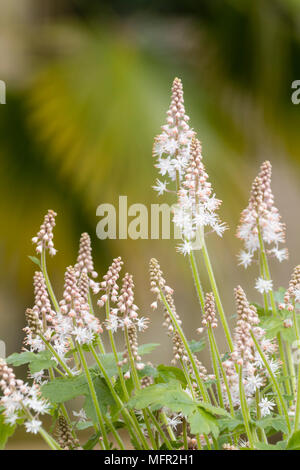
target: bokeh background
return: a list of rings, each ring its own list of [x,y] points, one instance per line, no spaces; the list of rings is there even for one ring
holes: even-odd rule
[[[96,268],[100,275],[104,274],[113,257],[121,255],[128,271],[132,272],[136,281],[136,300],[144,315],[148,315],[151,298],[148,287],[148,259],[153,256],[159,259],[171,286],[175,288],[177,307],[184,319],[187,334],[195,339],[195,328],[200,325],[199,312],[187,261],[175,251],[175,242],[166,240],[99,240],[96,236],[96,207],[102,203],[117,204],[119,195],[127,195],[129,205],[136,202],[148,204],[160,202],[151,187],[157,175],[151,155],[153,139],[164,123],[173,77],[180,76],[184,85],[186,109],[203,145],[205,162],[217,196],[222,199],[221,217],[230,227],[221,240],[212,234],[208,243],[228,317],[234,314],[232,288],[239,282],[254,300],[258,298],[253,288],[258,269],[254,266],[246,270],[237,266],[236,255],[242,246],[234,236],[240,213],[247,203],[250,185],[262,160],[271,159],[273,166],[273,189],[277,205],[287,226],[287,239],[290,255],[289,261],[271,263],[275,286],[286,285],[293,266],[299,263],[299,197],[300,107],[291,103],[291,82],[300,78],[300,8],[298,0],[131,0],[127,2],[120,0],[0,0],[0,79],[7,83],[7,105],[0,105],[0,209],[1,219],[0,242],[0,338],[6,342],[7,355],[22,347],[25,308],[33,304],[32,279],[34,267],[27,255],[34,255],[31,239],[37,231],[47,209],[51,208],[58,212],[54,243],[59,252],[49,263],[49,271],[59,298],[62,292],[64,268],[75,261],[80,234],[87,230],[92,238]],[[153,356],[153,361],[171,360],[171,346],[161,331],[161,313],[151,313],[151,327],[140,340],[144,342],[157,341],[163,344]],[[209,366],[204,353],[203,362]]]

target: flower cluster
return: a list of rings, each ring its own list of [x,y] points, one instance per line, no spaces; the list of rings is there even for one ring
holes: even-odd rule
[[[47,328],[47,324],[49,323],[51,324],[55,315],[55,311],[52,308],[47,289],[44,277],[42,271],[36,271],[33,279],[34,291],[35,299],[33,309],[37,314],[39,318],[43,321],[43,329],[46,330]]]
[[[242,212],[240,224],[237,230],[237,237],[244,241],[245,249],[239,255],[240,264],[246,268],[251,264],[254,254],[260,247],[260,243],[259,236],[261,235],[262,241],[270,246],[269,253],[274,255],[280,262],[287,258],[288,253],[286,248],[280,248],[280,244],[285,243],[285,226],[281,221],[281,217],[277,209],[274,205],[274,199],[271,187],[271,165],[269,161],[265,161],[261,166],[259,174],[255,179],[252,186],[250,199],[247,208]]]
[[[81,236],[79,246],[79,250],[76,264],[74,266],[75,271],[78,277],[84,274],[88,275],[89,285],[95,295],[99,292],[99,284],[93,280],[99,275],[95,270],[93,261],[92,254],[91,242],[89,234],[85,232]],[[91,280],[90,276],[93,278]]]
[[[0,404],[4,409],[5,422],[13,426],[19,418],[25,420],[24,424],[27,432],[30,432],[36,434],[39,430],[42,424],[38,417],[39,414],[44,414],[49,412],[50,406],[40,395],[39,387],[35,384],[31,386],[21,380],[16,378],[12,368],[9,367],[4,360],[0,359],[0,385],[3,395],[0,400]]]
[[[83,450],[80,446],[79,440],[72,435],[72,431],[64,416],[60,415],[58,418],[57,427],[57,431],[56,431],[58,442],[60,446],[63,450]]]
[[[189,118],[185,113],[182,83],[179,78],[175,78],[172,88],[171,104],[167,113],[167,121],[166,125],[162,126],[162,133],[155,138],[155,142],[153,148],[153,156],[157,158],[156,166],[162,176],[167,176],[170,180],[179,182],[183,176],[187,164],[189,159],[190,147],[191,140],[194,134],[193,130],[188,125]],[[162,182],[157,180],[156,186],[152,187],[160,194],[166,191],[167,181]]]
[[[102,333],[102,329],[99,321],[90,311],[90,307],[86,299],[81,294],[75,269],[70,265],[65,272],[65,283],[63,297],[59,305],[61,313],[57,315],[55,323],[55,330],[60,344],[67,345],[70,335],[74,335],[76,341],[80,344],[91,343],[94,339],[96,334]]]
[[[179,361],[182,361],[187,364],[193,378],[194,378],[194,372],[192,371],[190,359],[187,354],[186,349],[181,338],[176,329],[173,321],[169,312],[169,308],[180,327],[182,323],[178,314],[177,314],[173,297],[173,289],[167,285],[162,271],[158,262],[155,258],[152,258],[149,263],[150,283],[150,290],[156,295],[158,300],[161,301],[161,294],[164,295],[168,308],[162,303],[164,311],[164,320],[163,324],[167,329],[168,335],[172,337],[173,347],[173,358],[172,363],[175,364]],[[196,363],[199,375],[203,380],[207,380],[210,378],[207,374],[207,370],[197,358],[196,356],[193,356],[194,362]],[[157,301],[154,301],[154,307],[157,308]]]
[[[285,241],[285,228],[276,209],[271,188],[271,164],[264,162],[252,186],[248,207],[243,211],[237,235],[245,242],[245,250],[240,255],[240,262],[246,267],[252,262],[255,252],[260,258],[260,273],[254,286],[263,296],[264,308],[250,304],[243,289],[239,286],[234,290],[237,315],[232,337],[223,306],[204,237],[207,226],[221,236],[226,227],[216,213],[221,203],[215,196],[203,164],[201,145],[190,128],[184,107],[181,81],[175,78],[172,90],[172,101],[162,133],[155,139],[154,152],[160,173],[176,183],[178,204],[174,211],[174,223],[181,232],[183,242],[178,251],[186,254],[197,248],[203,252],[203,265],[200,270],[196,256],[190,255],[190,264],[200,306],[200,328],[194,327],[197,333],[207,333],[212,373],[202,364],[196,354],[206,345],[204,341],[189,341],[184,332],[182,317],[177,313],[173,289],[168,285],[156,258],[150,260],[150,290],[156,296],[150,307],[155,311],[160,303],[163,310],[162,323],[172,343],[173,350],[172,365],[144,363],[141,357],[155,345],[138,346],[138,332],[148,329],[149,319],[140,315],[135,300],[135,288],[132,274],[126,273],[118,287],[123,262],[120,257],[114,259],[102,281],[98,283],[92,256],[91,240],[87,232],[81,235],[76,264],[66,268],[62,300],[57,302],[46,267],[46,254],[54,255],[53,232],[56,213],[48,210],[37,236],[33,240],[41,261],[31,258],[42,269],[34,274],[34,306],[26,310],[25,344],[29,350],[0,361],[0,431],[3,436],[12,429],[6,425],[24,424],[27,432],[39,433],[52,450],[77,450],[97,445],[103,450],[110,450],[116,446],[124,451],[123,431],[127,430],[133,446],[137,450],[182,449],[186,450],[219,449],[222,445],[224,450],[268,448],[268,440],[279,429],[283,435],[282,448],[294,447],[300,424],[300,370],[291,348],[294,337],[299,338],[299,327],[296,313],[300,303],[300,265],[294,270],[282,303],[278,305],[278,297],[282,298],[281,290],[274,292],[267,255],[275,255],[280,261],[288,256],[286,249],[278,247]],[[100,293],[96,303],[104,310],[104,325],[108,333],[109,346],[102,339],[103,330],[94,310],[92,293]],[[8,364],[15,365],[29,363],[28,383],[17,379]],[[76,421],[71,420],[64,402],[85,395],[81,411],[72,411]],[[50,412],[56,424],[56,433],[49,434],[42,426],[40,415]],[[222,354],[214,331],[221,321],[229,349]],[[82,445],[76,434],[86,428],[95,428],[96,434]],[[123,334],[126,346],[119,352],[113,333]],[[167,183],[158,180],[155,188],[161,195],[166,189]]]
[[[45,215],[44,220],[37,235],[31,239],[33,243],[36,244],[36,253],[41,254],[44,250],[48,250],[51,256],[55,255],[57,251],[54,247],[53,238],[53,229],[55,225],[55,218],[57,214],[52,210],[48,210],[48,213]]]
[[[214,297],[212,292],[206,294],[205,298],[205,302],[203,315],[202,324],[205,327],[211,326],[212,328],[216,328],[218,324],[217,321],[216,313],[215,308],[215,304]]]
[[[174,208],[174,216],[173,220],[175,224],[181,231],[183,243],[178,250],[184,254],[189,253],[193,248],[193,243],[198,243],[197,249],[201,248],[201,239],[203,232],[204,227],[208,226],[221,237],[226,228],[225,224],[221,222],[216,212],[221,203],[212,192],[211,183],[208,182],[208,176],[203,165],[202,158],[201,143],[193,137],[190,148],[190,158],[186,170],[184,180],[178,192],[178,203]],[[197,236],[201,238],[198,240],[196,238]]]
[[[250,305],[242,288],[239,285],[235,290],[235,296],[237,308],[237,323],[234,336],[234,349],[229,360],[224,361],[223,366],[227,374],[233,402],[235,406],[240,406],[240,401],[239,378],[236,365],[242,366],[244,387],[246,397],[249,402],[254,398],[255,392],[265,385],[267,378],[267,373],[264,365],[259,355],[255,349],[254,343],[251,335],[251,331],[260,342],[262,348],[266,354],[272,355],[276,350],[276,345],[271,341],[264,338],[265,331],[258,326],[259,322],[256,306]],[[279,363],[270,361],[270,365],[275,373],[279,369]]]
[[[289,285],[284,297],[284,303],[279,305],[280,310],[285,308],[290,311],[294,310],[295,306],[295,304],[300,302],[300,265],[297,265],[294,269]]]
[[[105,293],[97,302],[100,308],[106,303],[110,295],[112,302],[117,302],[118,298],[119,287],[117,283],[119,278],[119,274],[122,268],[123,262],[120,256],[117,258],[113,259],[112,265],[109,268],[106,274],[104,275],[103,280],[100,284],[100,290],[103,290]]]

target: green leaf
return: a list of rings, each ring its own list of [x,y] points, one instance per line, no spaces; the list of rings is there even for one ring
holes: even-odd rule
[[[242,432],[244,429],[244,425],[243,421],[235,418],[230,417],[232,418],[228,418],[220,419],[218,420],[218,424],[220,428],[221,431],[227,430],[227,431],[231,432],[235,430],[238,430]]]
[[[147,376],[154,377],[154,378],[158,376],[158,372],[156,368],[149,364],[146,364],[143,369],[138,371],[138,376],[141,378]]]
[[[12,426],[6,423],[5,423],[3,414],[0,414],[0,450],[4,449],[8,439],[14,433],[16,426]]]
[[[288,430],[287,425],[285,419],[280,416],[275,416],[277,417],[266,417],[256,422],[256,425],[261,428],[270,430],[274,429],[276,432],[279,431],[284,433],[288,433]]]
[[[101,362],[109,378],[110,378],[119,374],[118,373],[117,367],[113,353],[109,353],[102,355],[98,355]],[[121,360],[122,356],[121,352],[118,356],[119,360]]]
[[[197,403],[185,392],[179,388],[178,383],[172,382],[167,383],[159,383],[138,391],[128,402],[128,406],[137,409],[142,409],[150,406],[157,410],[163,407],[163,406],[168,408],[174,412],[181,412],[185,415],[190,415],[197,407]]]
[[[74,424],[75,428],[79,430],[83,430],[88,429],[88,428],[93,426],[93,422],[91,421],[80,421]]]
[[[217,415],[231,418],[231,417],[230,413],[225,410],[225,409],[211,405],[212,404],[201,402],[203,403],[201,403],[197,405],[213,415]]]
[[[41,268],[41,264],[39,259],[37,257],[33,256],[28,256],[28,257],[30,260]]]
[[[138,348],[138,354],[142,356],[150,353],[157,348],[157,347],[161,345],[157,343],[147,343],[149,344],[140,345]]]
[[[200,352],[201,351],[205,348],[206,344],[205,340],[203,339],[202,339],[198,341],[193,340],[189,341],[188,344],[190,348],[192,353]]]
[[[289,439],[286,448],[286,450],[300,450],[300,431],[297,431],[293,433]]]
[[[268,317],[273,315],[272,310],[270,309],[267,310],[262,306],[256,303],[250,303],[256,307],[257,311],[257,312],[260,318],[264,317]]]
[[[191,427],[191,433],[194,434],[200,433],[205,434],[213,433],[214,437],[218,437],[219,431],[217,419],[207,412],[199,408],[193,412],[189,417],[188,415],[188,421]]]
[[[30,367],[30,372],[33,374],[42,370],[51,368],[52,367],[56,366],[56,363],[54,359],[52,359],[52,355],[50,351],[41,351],[41,352],[35,355],[36,356],[34,360],[30,362],[29,369]]]
[[[286,290],[284,287],[280,287],[275,293],[274,291],[274,296],[275,300],[278,304],[283,303],[284,303],[284,298]]]
[[[278,442],[274,445],[261,442],[254,443],[255,448],[259,450],[268,450],[268,451],[272,450],[276,451],[277,450],[285,450],[286,448],[286,441],[281,441],[279,442]]]
[[[41,390],[43,396],[53,403],[61,403],[72,399],[78,396],[83,395],[88,395],[89,391],[87,382],[85,376],[82,374],[75,377],[63,378],[56,378],[52,381],[42,386]]]
[[[93,381],[99,405],[102,412],[106,413],[108,405],[114,405],[115,402],[107,386],[105,381],[100,377],[94,377]],[[83,408],[86,413],[87,417],[91,419],[95,424],[98,420],[94,405],[94,404],[88,388],[88,392]]]
[[[283,316],[285,317],[275,318],[273,317],[269,318],[269,317],[263,320],[260,325],[262,328],[266,330],[266,338],[271,339],[275,338],[280,332],[284,340],[292,344],[296,337],[293,328],[285,328],[283,323],[284,319],[290,317],[290,312]]]
[[[19,353],[15,353],[9,356],[6,360],[6,361],[8,364],[12,364],[14,366],[19,366],[30,363],[31,362],[35,360],[35,358],[36,354],[32,352],[27,351],[25,352]]]
[[[99,433],[92,435],[92,437],[83,445],[83,449],[86,450],[92,450],[97,444],[101,435],[101,432],[97,432]]]
[[[176,367],[168,366],[162,364],[157,367],[157,369],[159,376],[157,380],[160,382],[167,382],[175,380],[179,382],[184,386],[182,387],[186,387],[187,383],[185,376],[182,370]]]
[[[231,356],[231,353],[229,352],[225,352],[227,353],[224,353],[221,359],[222,362],[224,362],[228,360]]]
[[[170,442],[172,449],[179,449],[183,446],[183,442],[181,441],[170,441]],[[160,446],[159,450],[168,450],[168,448],[166,444],[164,443]]]
[[[30,364],[30,372],[35,373],[40,371],[44,369],[47,369],[56,365],[56,362],[52,359],[52,355],[50,351],[45,350],[38,353],[31,352],[27,351],[20,353],[15,353],[11,355],[6,359],[7,363],[16,366],[20,366],[26,364]]]

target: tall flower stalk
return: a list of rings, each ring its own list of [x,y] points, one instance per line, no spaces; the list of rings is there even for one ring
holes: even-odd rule
[[[144,358],[157,344],[140,345],[140,334],[151,326],[151,315],[144,316],[135,302],[135,288],[132,274],[120,275],[124,264],[120,257],[115,258],[101,281],[97,281],[90,236],[85,232],[80,237],[78,255],[73,265],[66,267],[61,299],[54,292],[47,270],[47,256],[57,255],[54,245],[55,211],[48,210],[37,234],[32,240],[39,259],[31,258],[40,268],[33,275],[34,298],[33,306],[25,311],[25,335],[23,351],[0,361],[0,434],[6,438],[17,425],[23,425],[26,432],[40,435],[51,450],[81,450],[98,445],[101,450],[125,450],[128,441],[135,450],[207,450],[272,449],[276,438],[276,449],[300,447],[298,438],[300,417],[300,335],[298,318],[300,298],[300,267],[296,265],[286,291],[275,291],[269,263],[271,257],[283,262],[288,256],[285,244],[285,230],[271,190],[271,164],[267,161],[263,163],[252,185],[248,206],[242,213],[237,235],[243,242],[244,248],[238,257],[240,265],[247,267],[256,260],[260,269],[254,287],[262,294],[263,306],[251,304],[241,286],[235,287],[236,318],[234,328],[230,330],[207,247],[207,236],[212,231],[221,237],[226,227],[217,214],[222,202],[215,195],[203,162],[202,146],[190,124],[184,105],[182,82],[177,78],[173,81],[171,101],[166,122],[154,143],[153,153],[160,176],[153,188],[160,194],[172,191],[177,197],[173,220],[183,239],[176,251],[188,257],[199,303],[199,316],[193,331],[208,338],[210,363],[204,365],[199,354],[205,343],[203,337],[198,341],[188,339],[185,333],[186,311],[179,314],[176,308],[174,290],[168,285],[156,258],[150,259],[150,290],[155,297],[151,305],[153,311],[162,306],[161,322],[172,344],[172,363],[156,365]],[[17,379],[12,366],[28,363],[28,382]],[[221,323],[227,345],[223,350],[221,341],[216,339],[215,330]],[[42,422],[44,414],[51,414],[54,422],[49,432]],[[95,433],[87,443],[80,431],[91,428]],[[82,398],[81,410],[72,409],[73,398]],[[199,269],[196,251],[200,252],[205,270]],[[106,351],[104,335],[108,335],[110,352]],[[211,284],[208,292],[202,287]],[[123,341],[120,350],[118,338]]]

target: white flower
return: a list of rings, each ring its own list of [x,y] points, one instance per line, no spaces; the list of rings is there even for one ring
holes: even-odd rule
[[[12,426],[15,425],[18,418],[18,415],[13,413],[9,414],[5,414],[4,416],[5,420],[5,424],[6,423]]]
[[[90,279],[89,278],[89,283],[90,287],[92,290],[94,294],[98,294],[100,290],[100,285],[99,283],[94,281]]]
[[[167,182],[165,181],[163,182],[158,179],[156,181],[156,185],[152,186],[153,189],[158,192],[158,195],[162,195],[167,189]]]
[[[33,419],[30,421],[25,422],[26,432],[31,432],[29,433],[37,434],[42,424],[41,420]]]
[[[227,230],[228,227],[227,226],[225,223],[217,223],[215,224],[211,224],[212,228],[216,233],[218,236],[222,237],[225,230]]]
[[[300,288],[297,288],[294,290],[294,294],[296,302],[300,302]]]
[[[238,254],[239,265],[241,265],[245,267],[246,268],[251,264],[253,257],[252,253],[244,251],[241,251],[239,255]]]
[[[179,252],[185,255],[190,253],[192,250],[192,243],[189,241],[185,240],[182,244],[177,247],[178,252]]]
[[[43,414],[48,413],[51,405],[43,400],[36,398],[31,399],[33,400],[28,400],[27,403],[29,407],[37,413]]]
[[[271,253],[273,253],[278,260],[280,262],[281,262],[288,258],[288,252],[286,248],[280,249],[279,249],[276,247],[275,247],[268,251]]]
[[[119,320],[117,316],[118,315],[111,314],[109,318],[105,323],[105,326],[107,330],[111,330],[113,334],[114,333],[116,332],[119,326]]]
[[[266,399],[268,398],[262,398],[262,399],[259,404],[259,406],[261,410],[262,417],[269,415],[275,406],[275,403],[271,400]]]
[[[168,425],[173,429],[177,429],[177,427],[182,421],[182,415],[180,414],[176,415],[175,414],[172,418],[168,417],[167,418]]]
[[[268,353],[273,354],[276,352],[276,344],[272,342],[272,340],[264,338],[261,341],[261,347],[263,350],[264,351]]]
[[[144,331],[147,329],[149,321],[149,319],[145,317],[141,317],[136,319],[136,325],[139,331],[143,332]]]
[[[254,357],[254,362],[255,366],[261,369],[264,368],[264,363],[259,353],[256,350]]]
[[[84,410],[82,409],[81,408],[79,412],[73,411],[73,415],[78,418],[81,420],[79,421],[87,421],[87,416]]]
[[[249,394],[254,394],[256,390],[260,389],[264,384],[263,378],[257,375],[251,375],[246,378],[246,386],[247,392],[251,393]]]
[[[272,358],[271,359],[269,362],[269,365],[272,372],[274,374],[278,373],[280,368],[280,363],[276,360]]]
[[[170,158],[167,158],[163,159],[159,159],[157,164],[155,166],[159,169],[159,173],[163,176],[165,176],[165,175],[173,172],[173,167]]]
[[[75,327],[72,333],[74,334],[76,341],[80,344],[86,344],[91,343],[94,339],[94,333],[87,328],[81,327]]]
[[[258,278],[256,282],[255,287],[261,294],[266,293],[272,290],[273,286],[273,281],[271,280],[267,280],[262,278]]]

